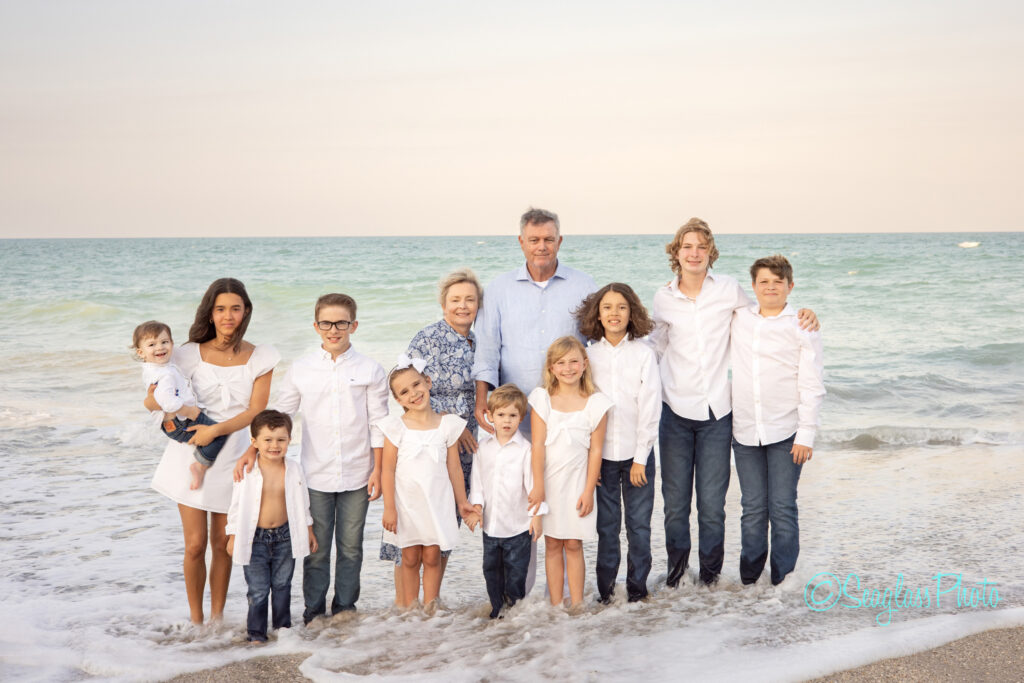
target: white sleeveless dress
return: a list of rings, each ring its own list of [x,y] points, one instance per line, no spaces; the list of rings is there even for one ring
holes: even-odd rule
[[[191,383],[201,409],[212,419],[219,422],[232,418],[248,408],[254,381],[274,368],[280,359],[279,353],[271,345],[257,345],[245,365],[225,367],[210,364],[201,360],[198,344],[190,342],[175,348],[172,360]],[[169,440],[151,483],[152,488],[176,502],[190,507],[212,512],[227,513],[230,505],[233,480],[232,471],[236,461],[251,443],[249,429],[245,427],[229,435],[225,444],[214,463],[206,473],[203,484],[198,490],[190,490],[192,478],[189,468],[194,459],[194,446]]]
[[[562,412],[552,408],[549,395],[545,388],[539,386],[529,395],[529,404],[546,423],[544,484],[546,502],[550,509],[543,522],[545,535],[557,539],[578,539],[588,541],[596,539],[596,508],[583,518],[579,516],[576,505],[586,486],[587,466],[591,435],[613,403],[609,397],[598,392],[591,395],[583,409],[572,412]]]
[[[385,435],[398,449],[395,479],[397,522],[397,534],[384,533],[384,541],[402,548],[417,545],[438,545],[442,551],[455,548],[458,536],[458,526],[455,513],[455,498],[447,467],[447,449],[457,442],[467,422],[458,416],[449,414],[443,415],[438,428],[427,430],[409,429],[398,414],[392,414],[376,423]]]

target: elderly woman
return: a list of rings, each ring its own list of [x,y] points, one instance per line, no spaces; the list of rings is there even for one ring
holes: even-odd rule
[[[475,274],[470,269],[459,269],[441,279],[439,300],[442,308],[443,319],[419,331],[410,342],[407,353],[411,357],[427,360],[425,372],[431,379],[431,404],[434,411],[454,414],[468,421],[459,442],[460,457],[468,488],[473,454],[476,450],[475,385],[472,376],[475,347],[475,340],[471,327],[476,317],[482,298],[482,291]]]
[[[482,298],[482,289],[475,274],[468,268],[454,271],[443,278],[439,284],[443,318],[419,331],[410,343],[406,354],[412,358],[421,358],[428,361],[424,372],[432,381],[430,393],[431,407],[437,412],[454,414],[466,420],[467,424],[459,440],[460,458],[468,495],[473,455],[476,451],[475,385],[472,374],[476,343],[471,327],[475,320]],[[399,570],[400,551],[385,539],[381,549],[381,559],[395,561],[396,596],[402,596]],[[442,562],[447,562],[446,553]]]

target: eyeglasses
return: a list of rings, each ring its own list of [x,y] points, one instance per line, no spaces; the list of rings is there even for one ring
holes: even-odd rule
[[[319,330],[324,331],[329,331],[332,327],[336,328],[340,331],[348,330],[352,326],[352,321],[344,320],[340,321],[318,321],[316,324]]]

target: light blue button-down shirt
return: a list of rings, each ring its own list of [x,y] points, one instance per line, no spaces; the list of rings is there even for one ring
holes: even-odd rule
[[[532,280],[525,264],[516,270],[500,275],[488,286],[474,327],[477,339],[477,347],[473,369],[474,380],[483,381],[494,387],[511,382],[527,394],[541,383],[541,375],[547,348],[555,340],[568,334],[580,337],[573,314],[584,298],[598,289],[589,275],[559,263],[555,273],[543,287]]]

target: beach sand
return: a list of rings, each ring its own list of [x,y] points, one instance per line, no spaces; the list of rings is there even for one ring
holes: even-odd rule
[[[956,640],[936,648],[902,657],[887,659],[857,668],[815,679],[809,683],[871,683],[895,681],[910,683],[969,681],[989,681],[996,682],[1024,680],[1024,627],[987,631]],[[299,671],[299,666],[310,654],[297,654],[284,656],[259,657],[217,668],[179,676],[171,680],[175,683],[208,683],[216,681],[278,681],[287,683],[307,680]]]

